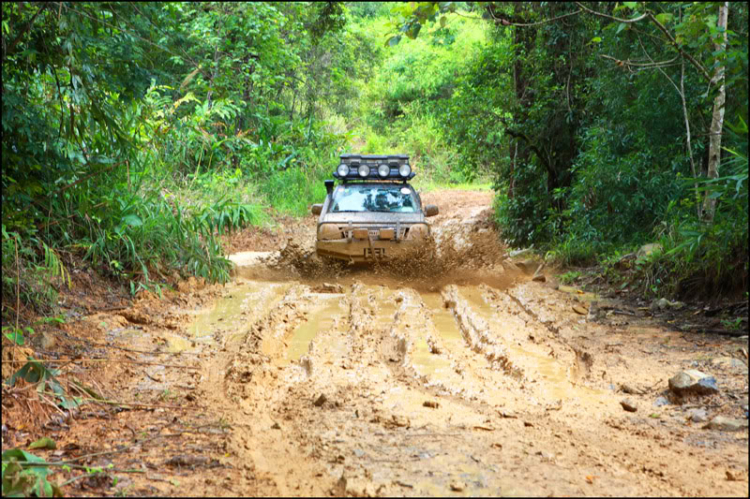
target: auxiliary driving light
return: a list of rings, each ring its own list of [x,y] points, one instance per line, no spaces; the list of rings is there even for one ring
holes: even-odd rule
[[[366,177],[370,175],[370,170],[369,166],[365,165],[361,165],[358,169],[358,174],[359,172],[360,177]]]
[[[378,175],[383,178],[387,178],[390,173],[390,169],[388,165],[382,164],[378,167]]]
[[[353,239],[364,240],[369,238],[369,231],[366,229],[354,229],[352,232]]]
[[[404,164],[399,167],[399,174],[403,177],[407,177],[409,176],[411,172],[411,168],[408,164]]]
[[[346,177],[349,173],[349,167],[345,164],[340,164],[337,169],[337,172],[340,177]]]

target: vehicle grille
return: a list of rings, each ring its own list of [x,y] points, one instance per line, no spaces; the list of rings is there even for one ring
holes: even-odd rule
[[[397,229],[393,226],[381,226],[383,227],[371,228],[367,228],[369,233],[370,238],[378,238],[380,230],[388,228],[393,229]],[[350,230],[356,229],[361,227],[338,226],[338,228],[341,232],[341,238],[344,239],[348,238]],[[403,239],[408,235],[409,231],[409,227],[402,227],[398,235],[398,239]]]

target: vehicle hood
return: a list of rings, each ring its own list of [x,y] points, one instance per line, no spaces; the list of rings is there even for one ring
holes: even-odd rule
[[[326,213],[320,218],[319,223],[329,223],[348,224],[350,221],[353,224],[371,224],[376,225],[403,223],[424,223],[425,219],[423,213],[390,213],[368,212],[345,212],[341,213]]]

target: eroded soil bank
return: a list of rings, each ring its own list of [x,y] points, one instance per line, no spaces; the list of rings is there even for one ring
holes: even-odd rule
[[[703,428],[716,415],[746,420],[749,371],[738,350],[747,349],[747,340],[684,333],[666,328],[644,311],[612,299],[557,284],[552,273],[535,281],[536,262],[512,260],[500,247],[489,219],[491,193],[444,191],[423,195],[443,210],[434,222],[438,242],[427,258],[403,261],[394,266],[370,268],[324,267],[308,254],[314,238],[314,219],[291,223],[279,234],[249,231],[232,241],[240,267],[232,284],[204,288],[192,281],[163,301],[147,296],[129,309],[92,315],[65,327],[107,347],[107,365],[82,364],[102,393],[113,400],[130,402],[127,409],[101,408],[59,415],[44,427],[59,443],[48,460],[82,458],[79,463],[142,471],[137,473],[110,472],[104,483],[85,478],[66,489],[73,494],[123,493],[133,495],[391,495],[406,496],[442,495],[748,496],[748,432]],[[678,398],[669,392],[667,380],[683,369],[697,369],[716,377],[719,394]],[[16,443],[22,445],[23,433],[14,427]]]

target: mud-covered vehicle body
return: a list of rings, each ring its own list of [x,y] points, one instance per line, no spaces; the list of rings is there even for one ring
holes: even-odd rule
[[[334,180],[325,180],[327,193],[324,203],[313,205],[312,214],[319,214],[317,229],[316,252],[320,257],[360,262],[381,258],[390,258],[410,248],[424,244],[431,237],[430,228],[424,218],[438,214],[438,206],[431,205],[423,206],[419,195],[408,182],[414,175],[406,155],[364,155],[346,154],[341,156],[341,162],[333,175],[341,183],[334,187]]]

